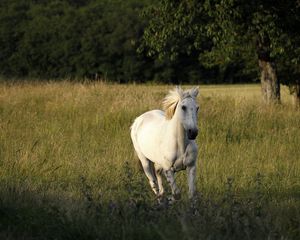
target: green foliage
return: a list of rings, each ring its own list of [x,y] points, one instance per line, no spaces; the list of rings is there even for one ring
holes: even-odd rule
[[[230,82],[249,81],[249,73],[240,71],[244,64],[237,63],[221,69],[198,63],[199,53],[211,46],[210,42],[204,36],[202,31],[207,23],[205,11],[197,1],[191,1],[187,3],[173,3],[164,7],[164,12],[157,12],[158,7],[163,6],[163,2],[152,0],[137,1],[101,0],[78,1],[68,0],[60,1],[56,0],[46,1],[22,1],[6,0],[1,2],[0,9],[0,74],[6,77],[11,77],[47,79],[59,79],[63,78],[78,79],[86,78],[124,83],[129,82],[144,82],[149,81],[169,83],[220,82]],[[153,29],[165,25],[165,30],[162,35],[149,31],[144,32],[145,27],[153,25]],[[142,40],[144,38],[149,39],[155,35],[156,39],[152,43],[151,48],[147,47]],[[166,18],[166,12],[176,18],[175,25]],[[160,58],[156,58],[150,51],[155,47]],[[199,19],[199,12],[204,16]],[[201,24],[194,24],[200,19]],[[154,17],[148,14],[153,11]],[[202,34],[198,34],[200,28]]]
[[[274,62],[278,64],[281,75],[285,79],[284,83],[298,81],[299,76],[293,75],[288,75],[284,69],[289,69],[296,73],[299,65],[298,63],[299,29],[295,26],[299,26],[299,3],[295,1],[280,2],[255,0],[257,1],[215,0],[185,0],[177,1],[163,0],[159,4],[149,7],[145,14],[150,20],[144,35],[144,44],[142,47],[148,49],[150,55],[166,56],[172,60],[180,58],[182,54],[186,54],[190,56],[192,53],[198,56],[199,64],[207,68],[218,66],[220,73],[227,71],[228,68],[233,68],[237,71],[242,68],[241,75],[256,79],[258,78],[258,59],[270,62]]]
[[[18,50],[18,43],[22,36],[24,32],[22,29],[22,25],[27,18],[27,12],[30,6],[27,1],[20,1],[6,0],[0,2],[0,50],[1,48],[0,57],[0,68],[1,73],[5,72],[12,73],[16,72],[17,64],[13,55],[14,52],[15,54]],[[19,70],[21,73],[23,70],[21,66],[20,65]]]
[[[300,36],[300,32],[299,28],[300,20],[300,8],[299,1],[292,1],[288,3],[290,4],[285,5],[286,8],[281,9],[280,15],[286,23],[286,25],[282,25],[282,30],[283,34],[282,41],[283,51],[281,52],[281,56],[278,60],[279,70],[279,74],[281,77],[283,83],[290,86],[296,84],[300,85],[300,70],[299,66],[300,62]]]
[[[155,68],[152,61],[141,54],[136,54],[136,47],[142,34],[145,21],[140,18],[139,12],[149,2],[145,1],[92,1],[54,1],[8,1],[1,3],[0,10],[1,14],[0,23],[0,45],[1,49],[0,62],[0,73],[6,76],[32,77],[39,78],[76,78],[105,79],[121,82],[148,80],[153,78]]]
[[[258,81],[258,70],[257,59],[264,58],[272,60],[277,64],[279,76],[286,85],[297,83],[299,78],[299,5],[296,0],[283,3],[270,1],[202,0],[159,1],[153,0],[136,1],[104,0],[75,1],[71,0],[31,1],[2,0],[0,4],[0,74],[9,77],[28,77],[54,79],[64,78],[79,79],[85,78],[112,81],[121,83],[154,81],[167,83],[222,82],[241,82]]]

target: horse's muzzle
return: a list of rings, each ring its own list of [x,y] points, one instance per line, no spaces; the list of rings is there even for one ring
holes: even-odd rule
[[[198,129],[189,129],[187,133],[188,139],[193,140],[197,137],[198,133]]]

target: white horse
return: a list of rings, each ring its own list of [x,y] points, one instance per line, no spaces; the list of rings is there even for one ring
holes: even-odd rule
[[[195,139],[198,134],[197,119],[197,114],[199,107],[196,102],[196,98],[198,94],[198,87],[185,91],[183,91],[180,87],[176,87],[174,90],[170,91],[163,101],[163,106],[164,112],[160,110],[155,110],[149,111],[136,118],[131,128],[131,137],[136,152],[140,160],[151,187],[154,192],[159,199],[163,196],[164,190],[162,183],[162,171],[171,187],[173,198],[176,200],[180,198],[180,191],[175,182],[174,176],[175,172],[187,169],[188,178],[189,194],[190,199],[194,196],[195,192],[196,163],[198,150]]]

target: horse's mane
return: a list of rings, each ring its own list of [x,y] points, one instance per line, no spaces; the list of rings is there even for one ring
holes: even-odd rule
[[[182,88],[178,86],[174,89],[169,91],[168,95],[164,98],[163,103],[163,110],[165,111],[165,115],[166,119],[170,119],[174,116],[177,105],[177,104],[185,98],[190,97],[194,98],[197,96],[198,92],[198,88],[196,88],[189,90],[184,91],[181,89]]]

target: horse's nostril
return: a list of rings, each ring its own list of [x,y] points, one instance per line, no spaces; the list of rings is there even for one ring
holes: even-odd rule
[[[198,129],[188,129],[187,134],[188,134],[188,138],[191,139],[195,139],[198,134]]]

